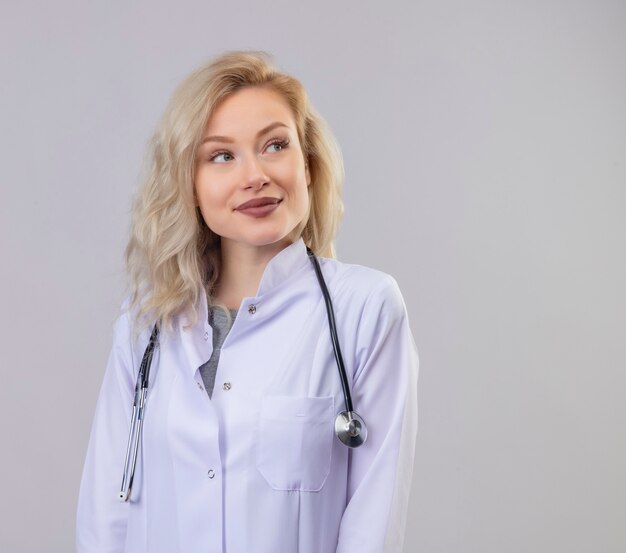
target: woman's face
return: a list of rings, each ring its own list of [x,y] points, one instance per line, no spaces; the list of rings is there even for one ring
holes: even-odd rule
[[[306,215],[309,207],[308,187],[310,183],[310,174],[306,167],[291,109],[282,96],[273,90],[257,87],[243,88],[228,96],[216,109],[209,120],[197,155],[195,185],[196,200],[207,226],[222,238],[222,246],[228,241],[233,241],[230,245],[255,246],[259,247],[279,243],[283,247],[292,241],[289,235]],[[251,202],[265,205],[248,208],[243,204]]]

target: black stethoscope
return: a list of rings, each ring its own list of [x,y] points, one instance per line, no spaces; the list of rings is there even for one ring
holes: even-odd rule
[[[336,436],[342,443],[351,448],[360,447],[367,439],[367,429],[364,421],[353,409],[351,394],[347,376],[340,349],[336,328],[333,308],[329,293],[318,261],[312,250],[307,246],[307,253],[313,265],[325,301],[333,348],[344,395],[345,411],[339,413],[336,418],[334,427]],[[158,325],[155,323],[150,339],[143,356],[137,378],[130,430],[121,489],[118,496],[120,501],[128,501],[130,497],[137,459],[141,431],[143,423],[151,363],[159,332]]]

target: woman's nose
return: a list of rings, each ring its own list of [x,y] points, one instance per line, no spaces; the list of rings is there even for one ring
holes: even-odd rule
[[[245,166],[244,185],[246,188],[251,187],[259,189],[265,184],[269,182],[269,178],[264,170],[262,165],[256,156],[251,156],[247,161]]]

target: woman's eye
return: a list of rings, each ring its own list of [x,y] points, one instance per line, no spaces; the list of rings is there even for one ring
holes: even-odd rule
[[[232,159],[232,155],[230,153],[226,152],[217,152],[210,157],[210,161],[219,163],[223,163]],[[227,157],[231,159],[224,159],[224,157]]]
[[[288,140],[276,140],[271,142],[268,146],[268,150],[271,152],[276,152],[281,151],[286,148],[288,144]],[[269,149],[272,148],[276,148],[272,150]]]

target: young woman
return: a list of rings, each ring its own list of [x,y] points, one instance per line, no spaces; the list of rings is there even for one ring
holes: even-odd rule
[[[333,242],[342,213],[343,161],[330,130],[312,107],[300,82],[276,70],[262,52],[229,52],[194,73],[177,90],[153,139],[151,169],[135,202],[131,239],[125,252],[132,290],[115,325],[114,340],[96,409],[79,495],[77,523],[78,552],[185,553],[358,553],[401,552],[416,440],[418,357],[403,299],[394,278],[380,271],[335,260]],[[149,379],[139,382],[151,356]]]

